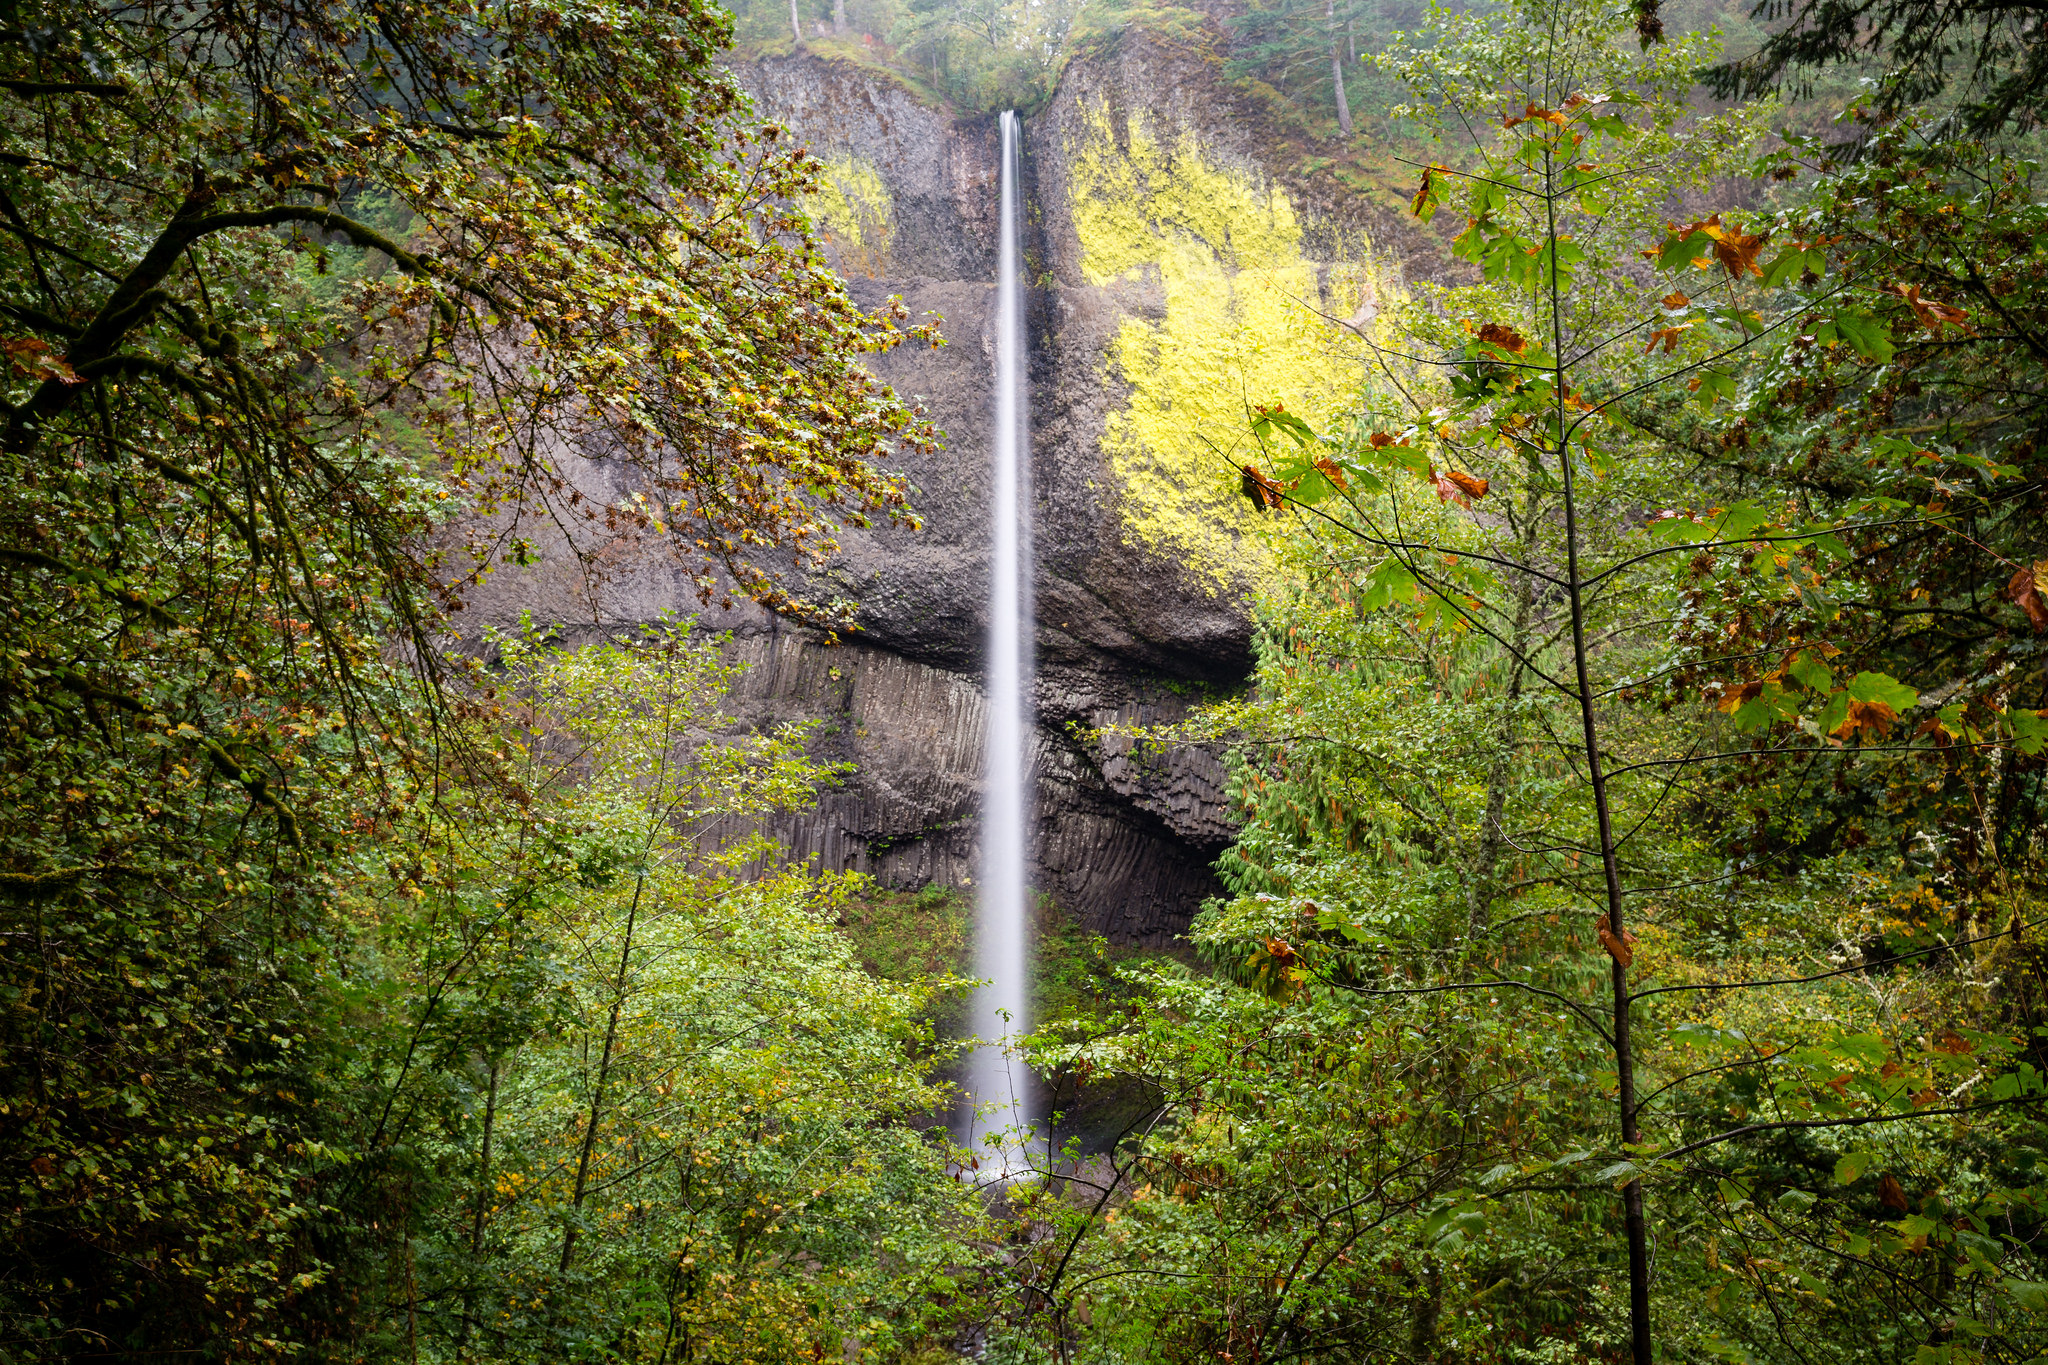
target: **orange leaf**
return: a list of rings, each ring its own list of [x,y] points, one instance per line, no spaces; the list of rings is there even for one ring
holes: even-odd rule
[[[1320,472],[1339,490],[1344,490],[1349,487],[1340,467],[1327,457],[1319,456],[1314,459],[1314,467]]]
[[[1649,339],[1645,349],[1645,354],[1655,353],[1661,340],[1665,354],[1671,354],[1684,334],[1691,329],[1691,323],[1682,323],[1677,325],[1653,330],[1649,335]]]
[[[1850,700],[1846,717],[1832,732],[1845,738],[1854,737],[1861,733],[1880,738],[1887,733],[1892,723],[1897,720],[1897,713],[1887,704],[1881,701]]]
[[[7,355],[18,372],[32,379],[43,380],[55,379],[70,386],[84,381],[64,357],[54,354],[48,344],[37,338],[25,337],[0,340],[0,351]]]
[[[1528,341],[1510,326],[1497,323],[1486,323],[1478,329],[1477,338],[1480,342],[1498,347],[1511,353],[1520,353],[1526,349]]]
[[[1259,511],[1278,510],[1284,503],[1284,487],[1250,464],[1241,465],[1243,494]]]
[[[1914,312],[1918,321],[1932,333],[1939,336],[1944,325],[1962,325],[1968,317],[1967,311],[1950,305],[1920,298],[1918,286],[1900,283],[1887,287],[1886,291],[1897,295],[1907,302]]]
[[[1631,967],[1633,958],[1633,950],[1636,941],[1634,935],[1626,930],[1619,936],[1613,933],[1608,916],[1602,914],[1597,923],[1597,935],[1600,943],[1614,961],[1624,968]]]
[[[2048,558],[2022,567],[2013,574],[2002,594],[2020,608],[2027,616],[2036,634],[2048,630],[2048,600],[2044,600],[2043,589],[2048,587]]]
[[[1759,695],[1764,685],[1761,680],[1751,680],[1725,692],[1717,704],[1717,709],[1724,713],[1731,713]]]
[[[1428,476],[1441,502],[1454,502],[1462,507],[1470,507],[1472,497],[1485,495],[1487,482],[1456,471],[1439,471],[1433,465]]]
[[[1490,486],[1489,481],[1455,470],[1445,470],[1442,477],[1447,480],[1473,499],[1485,498]]]
[[[1667,309],[1677,309],[1689,305],[1690,301],[1689,297],[1681,292],[1673,292],[1662,299],[1662,306]]]

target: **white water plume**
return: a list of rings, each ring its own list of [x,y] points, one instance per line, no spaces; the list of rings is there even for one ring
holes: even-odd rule
[[[986,664],[987,712],[978,899],[976,975],[989,981],[973,998],[972,1030],[985,1039],[1014,1038],[1029,1030],[1030,952],[1026,849],[1030,816],[1027,708],[1032,668],[1028,429],[1025,387],[1026,349],[1020,271],[1019,121],[1013,110],[1001,114],[1001,207],[992,472],[989,619]],[[1031,1073],[998,1042],[977,1049],[971,1060],[968,1090],[978,1113],[968,1124],[968,1139],[981,1156],[981,1176],[1001,1180],[1022,1174],[1027,1161],[1021,1138],[1031,1120]],[[986,1135],[1010,1133],[993,1152],[982,1142]]]

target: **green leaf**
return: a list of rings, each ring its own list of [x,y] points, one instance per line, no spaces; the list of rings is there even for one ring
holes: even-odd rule
[[[1881,672],[1866,671],[1858,673],[1847,685],[1847,695],[1851,701],[1880,702],[1891,707],[1895,713],[1902,714],[1917,703],[1919,695],[1916,690]]]
[[[2034,711],[2016,709],[2006,713],[2005,720],[2013,734],[2015,746],[2021,753],[2029,756],[2040,754],[2048,744],[2048,711]]]
[[[1853,1184],[1857,1181],[1872,1162],[1873,1154],[1867,1151],[1858,1151],[1843,1155],[1835,1165],[1834,1176],[1836,1183],[1844,1186]]]
[[[1824,694],[1830,691],[1835,683],[1832,672],[1815,651],[1803,650],[1793,658],[1786,671],[1794,680],[1810,690]]]
[[[1832,318],[1833,328],[1839,337],[1846,342],[1860,355],[1866,359],[1882,363],[1891,359],[1894,349],[1888,326],[1880,319],[1860,310],[1846,310]]]
[[[1740,541],[1771,522],[1770,514],[1751,504],[1741,503],[1731,505],[1723,510],[1714,528],[1717,539],[1725,541]]]

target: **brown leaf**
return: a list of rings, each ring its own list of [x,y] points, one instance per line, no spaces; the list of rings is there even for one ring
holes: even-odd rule
[[[1455,502],[1458,506],[1470,508],[1472,497],[1484,495],[1488,483],[1457,471],[1439,471],[1432,465],[1429,476],[1430,481],[1442,502]]]
[[[1891,1174],[1887,1173],[1881,1177],[1879,1184],[1879,1196],[1883,1206],[1898,1212],[1905,1212],[1908,1206],[1907,1196],[1897,1179]]]
[[[1661,299],[1662,306],[1667,309],[1676,309],[1688,306],[1691,301],[1688,296],[1681,292],[1674,292]]]
[[[1918,286],[1900,283],[1887,287],[1886,291],[1897,295],[1906,301],[1913,310],[1918,321],[1932,333],[1939,336],[1944,325],[1962,325],[1968,317],[1967,311],[1950,305],[1920,298]]]
[[[1897,720],[1897,713],[1885,702],[1850,700],[1846,717],[1832,732],[1846,739],[1854,737],[1861,733],[1880,738],[1887,733],[1892,723]]]
[[[1685,333],[1691,330],[1692,323],[1681,323],[1674,326],[1656,329],[1651,332],[1645,349],[1645,354],[1655,353],[1661,340],[1665,354],[1671,354]]]
[[[1442,476],[1472,499],[1481,499],[1487,495],[1491,481],[1454,470],[1445,470]]]
[[[1317,456],[1313,462],[1316,469],[1320,472],[1339,490],[1348,490],[1347,481],[1340,467],[1326,456]]]
[[[54,354],[48,344],[37,338],[27,337],[0,340],[0,351],[7,355],[18,372],[32,379],[41,380],[54,379],[66,384],[74,385],[83,382],[82,378],[72,367],[64,357]]]
[[[1600,944],[1617,963],[1625,969],[1632,965],[1635,936],[1626,930],[1619,937],[1611,930],[1609,917],[1602,914],[1597,923],[1597,934]]]
[[[1710,239],[1713,257],[1732,278],[1747,274],[1762,276],[1763,272],[1756,264],[1756,257],[1768,239],[1768,234],[1747,235],[1723,225],[1719,215],[1715,214],[1685,227],[1671,226],[1672,235],[1683,238],[1702,232]],[[1707,268],[1706,260],[1702,258],[1694,263],[1701,268]]]
[[[2044,600],[2043,589],[2048,587],[2048,558],[2017,569],[2002,593],[2026,614],[2036,634],[2048,630],[2048,600]]]
[[[1764,684],[1762,680],[1751,680],[1725,691],[1717,704],[1717,709],[1724,713],[1732,713],[1740,707],[1759,695]]]
[[[1498,347],[1511,353],[1520,353],[1527,348],[1527,340],[1513,328],[1505,324],[1495,323],[1485,323],[1477,330],[1477,338],[1480,342]]]
[[[1250,464],[1241,465],[1242,478],[1241,488],[1244,495],[1260,511],[1277,510],[1284,505],[1284,490],[1282,486]]]
[[[1566,126],[1567,117],[1559,111],[1541,107],[1531,102],[1526,104],[1524,113],[1520,116],[1506,118],[1503,122],[1504,129],[1511,129],[1521,123],[1529,121],[1545,121],[1560,127]]]
[[[1411,212],[1420,216],[1433,193],[1433,178],[1436,172],[1442,168],[1433,164],[1424,169],[1420,187],[1411,200]]]

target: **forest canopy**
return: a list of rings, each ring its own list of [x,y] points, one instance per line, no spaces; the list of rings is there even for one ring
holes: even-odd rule
[[[1523,0],[1461,8],[1280,0],[1221,9],[1046,3],[352,0],[12,1],[0,27],[0,1132],[0,1360],[867,1362],[1724,1362],[2021,1365],[2048,1357],[2048,404],[2048,218],[2034,164],[2037,36],[2016,12],[1894,5],[1685,12],[1612,0]],[[1260,394],[1216,441],[1268,547],[1249,689],[1125,740],[1226,754],[1237,836],[1181,950],[1118,956],[1074,933],[1028,1057],[1066,1096],[1113,1095],[1137,1117],[1088,1149],[1040,1144],[1036,1177],[986,1189],[944,1131],[961,982],[938,951],[890,954],[857,930],[912,935],[951,902],[794,862],[759,832],[840,778],[806,725],[744,726],[728,712],[740,669],[694,622],[476,633],[460,614],[485,578],[546,551],[584,569],[659,554],[701,603],[749,598],[826,639],[859,607],[819,586],[847,527],[918,524],[902,463],[944,437],[866,367],[876,351],[938,342],[933,322],[849,296],[803,215],[821,169],[786,130],[758,121],[722,53],[862,61],[955,108],[1033,107],[1069,60],[1134,28],[1190,49],[1319,148],[1398,140],[1409,216],[1444,239],[1450,266],[1351,326],[1370,363],[1316,425]],[[562,457],[594,450],[626,493],[600,503]]]

